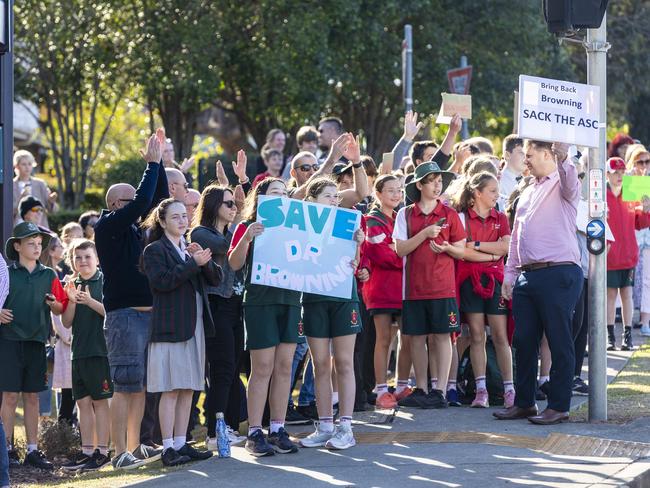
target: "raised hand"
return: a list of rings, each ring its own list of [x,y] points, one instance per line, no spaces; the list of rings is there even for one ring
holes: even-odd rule
[[[339,160],[343,155],[353,136],[349,133],[343,133],[333,142],[330,151],[330,156],[335,162]]]
[[[404,130],[403,135],[405,140],[409,141],[413,141],[419,132],[424,126],[423,122],[418,122],[418,112],[409,111],[405,114],[404,121]]]
[[[237,185],[235,188],[234,194],[233,196],[239,213],[243,210],[245,202],[246,195],[241,185]]]
[[[349,138],[349,142],[344,151],[342,155],[352,162],[355,163],[359,162],[361,157],[360,152],[360,146],[359,137],[354,137],[350,134]]]
[[[141,149],[140,153],[143,158],[147,163],[152,162],[160,162],[162,158],[162,149],[164,141],[164,129],[158,129],[155,134],[151,135],[145,142],[145,149]],[[161,141],[160,134],[162,134],[162,143]]]
[[[457,134],[461,131],[462,127],[462,120],[459,114],[454,114],[450,122],[449,128],[449,132],[454,133],[452,134]]]
[[[184,159],[180,167],[180,170],[184,173],[188,171],[195,163],[195,158],[196,157],[192,156]]]
[[[215,162],[215,167],[217,179],[220,185],[225,186],[229,186],[229,181],[227,177],[223,168],[223,166],[220,160],[217,160],[216,164]]]
[[[246,171],[247,167],[247,158],[246,154],[244,150],[240,149],[237,153],[237,160],[232,162],[233,170],[236,176],[238,177],[239,181],[244,181],[248,179]]]
[[[552,145],[551,150],[556,159],[556,163],[561,163],[566,159],[570,145],[565,143],[554,142]]]

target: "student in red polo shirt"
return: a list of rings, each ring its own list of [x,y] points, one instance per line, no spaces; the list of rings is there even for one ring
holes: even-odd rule
[[[460,330],[456,294],[454,259],[462,259],[465,251],[465,231],[456,211],[440,202],[440,196],[454,177],[453,173],[442,171],[435,162],[420,164],[416,169],[414,178],[406,187],[406,196],[415,203],[400,210],[396,218],[393,236],[395,240],[397,254],[404,258],[402,326],[403,334],[411,336],[411,350],[417,385],[412,394],[398,402],[401,407],[444,408],[448,406],[444,393],[446,389],[452,356],[451,332],[456,332]],[[432,389],[428,394],[427,367],[430,361],[431,371],[437,371],[438,376],[437,389]],[[430,336],[429,346],[435,352],[429,362],[426,346],[427,336]]]
[[[622,183],[626,168],[624,160],[617,157],[609,158],[606,165],[607,169],[608,188],[607,193],[608,223],[615,239],[608,251],[607,266],[607,308],[608,350],[616,350],[616,341],[614,331],[616,297],[620,291],[622,306],[622,316],[624,328],[622,350],[633,350],[632,333],[632,328],[634,272],[638,261],[638,249],[635,232],[650,226],[650,200],[647,196],[643,198],[642,207],[636,202],[625,202],[622,198]]]
[[[482,172],[468,179],[454,199],[455,207],[464,222],[467,239],[464,261],[458,261],[457,278],[459,289],[460,310],[469,325],[471,341],[470,355],[476,383],[476,396],[471,406],[477,408],[489,408],[488,393],[486,386],[486,367],[487,359],[485,347],[486,340],[485,321],[486,315],[504,384],[504,404],[506,409],[514,405],[515,395],[512,368],[512,354],[508,340],[507,327],[508,308],[505,300],[501,296],[501,286],[504,275],[503,257],[508,253],[510,238],[510,229],[506,215],[496,210],[495,206],[499,198],[499,184],[495,176],[487,172]]]

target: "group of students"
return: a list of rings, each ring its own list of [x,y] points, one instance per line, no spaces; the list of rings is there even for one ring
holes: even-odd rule
[[[52,465],[37,448],[38,393],[45,388],[45,346],[51,330],[51,317],[59,316],[64,328],[71,328],[71,392],[78,409],[83,452],[66,467],[93,471],[109,463],[109,436],[116,445],[113,467],[129,469],[160,458],[168,467],[207,457],[217,448],[216,417],[224,416],[232,443],[246,441],[245,449],[254,456],[298,452],[285,427],[297,367],[308,346],[310,357],[304,380],[312,370],[315,396],[315,431],[299,441],[303,447],[350,448],[356,444],[351,423],[358,399],[357,334],[374,325],[375,342],[371,352],[374,387],[368,396],[378,408],[413,407],[427,409],[460,406],[456,381],[459,359],[468,347],[476,386],[471,407],[487,408],[486,356],[487,325],[502,378],[504,408],[515,405],[510,339],[512,334],[511,305],[501,290],[512,221],[520,193],[531,183],[523,151],[547,147],[538,141],[523,141],[513,134],[504,140],[503,159],[494,157],[490,142],[480,137],[453,145],[461,123],[455,116],[440,148],[432,141],[413,141],[421,127],[416,114],[408,113],[403,134],[391,157],[377,166],[369,156],[362,156],[359,140],[343,130],[341,120],[331,117],[298,132],[299,153],[286,162],[273,160],[278,132],[272,134],[262,159],[267,171],[250,183],[245,154],[241,150],[233,167],[238,185],[230,186],[218,164],[218,181],[204,188],[195,207],[188,204],[189,196],[179,197],[175,185],[187,189],[188,184],[171,180],[184,174],[176,169],[161,171],[164,130],[152,135],[143,154],[148,166],[138,189],[118,184],[107,192],[107,211],[92,217],[98,239],[72,239],[66,251],[71,273],[63,286],[54,269],[41,264],[52,234],[33,220],[42,213],[27,207],[4,252],[10,262],[8,295],[0,313],[0,360],[6,365],[0,378],[3,422],[11,441],[19,392],[23,397],[27,443],[26,464],[51,469]],[[295,198],[321,204],[362,210],[361,226],[354,234],[358,252],[350,264],[356,277],[350,297],[337,298],[250,283],[253,247],[265,228],[256,218],[259,196]],[[117,423],[130,412],[125,394],[158,393],[153,415],[159,425],[162,446],[142,444],[131,438],[142,417]],[[206,386],[207,450],[202,452],[186,442],[195,395]],[[127,254],[146,283],[152,298],[118,303],[115,293],[141,284],[116,271]],[[240,367],[244,348],[251,354],[246,398],[249,433],[240,437]],[[388,386],[389,352],[397,334],[395,388]],[[632,207],[639,229],[646,214]],[[577,381],[585,350],[576,361]],[[622,289],[625,321],[630,316]],[[19,462],[10,443],[10,460]],[[609,161],[611,175],[619,163]],[[544,383],[544,353],[540,382]]]

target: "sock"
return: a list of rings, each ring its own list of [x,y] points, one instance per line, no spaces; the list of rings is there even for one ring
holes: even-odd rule
[[[388,388],[387,384],[377,384],[375,388],[375,391],[378,397],[382,395],[383,394],[388,392]]]
[[[332,405],[337,405],[335,404],[339,403],[339,397],[338,392],[333,392],[332,395]]]
[[[249,438],[256,430],[260,430],[263,428],[260,426],[249,426],[248,434]]]
[[[319,430],[323,432],[333,432],[334,428],[333,419],[333,417],[319,417]]]
[[[174,436],[173,441],[173,448],[177,451],[179,450],[185,445],[186,441],[186,436]]]
[[[270,433],[275,433],[279,432],[280,428],[284,428],[284,420],[271,420],[270,423]]]
[[[608,335],[613,335],[614,333],[614,325],[607,325],[607,329]]]
[[[174,440],[173,438],[169,438],[167,439],[163,439],[162,442],[163,446],[163,450],[165,451],[170,448],[173,448],[174,446]]]
[[[626,325],[624,325],[624,331],[627,332],[627,331],[632,329],[632,326]]]
[[[514,385],[512,381],[504,381],[503,383],[504,389],[504,393],[506,393],[510,391],[515,391]]]
[[[452,390],[452,389],[455,390],[456,388],[456,380],[449,380],[448,383],[447,387],[447,391]]]
[[[340,425],[349,428],[351,428],[351,425],[352,417],[346,416],[341,416],[339,420]]]
[[[35,444],[27,444],[27,452],[28,454],[32,452],[37,450],[37,445]]]
[[[538,383],[540,386],[549,381],[550,379],[550,377],[548,376],[540,376],[539,379]]]
[[[82,453],[88,456],[92,456],[92,455],[94,452],[94,450],[92,446],[82,446]]]
[[[437,389],[437,383],[438,379],[436,378],[431,378],[430,385],[431,385],[431,389],[433,390]]]
[[[408,388],[409,381],[407,380],[399,380],[397,381],[396,390],[395,394],[399,394]]]
[[[98,446],[99,451],[101,455],[107,456],[108,454],[108,446]]]
[[[476,388],[477,391],[482,390],[486,390],[486,377],[484,376],[478,376],[475,378]]]

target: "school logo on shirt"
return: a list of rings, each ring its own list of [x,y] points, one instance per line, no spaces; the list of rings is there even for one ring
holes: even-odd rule
[[[103,393],[109,393],[110,391],[109,384],[107,380],[108,379],[104,379],[102,385],[102,389]]]
[[[495,223],[494,225],[494,229],[497,230],[499,230],[501,226],[499,223]]]
[[[457,316],[455,312],[451,312],[450,314],[449,312],[449,320],[450,326],[454,327],[457,326]]]
[[[304,327],[302,319],[301,319],[298,324],[298,332],[299,336],[303,336],[304,334]]]
[[[357,326],[358,324],[358,314],[356,310],[353,310],[351,313],[351,325],[353,326]]]

